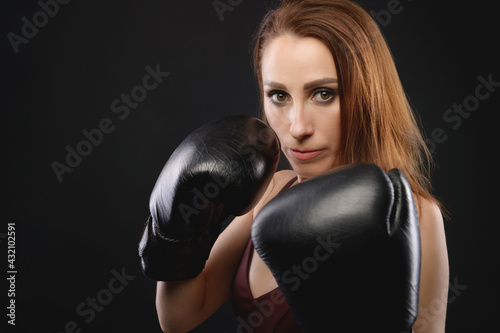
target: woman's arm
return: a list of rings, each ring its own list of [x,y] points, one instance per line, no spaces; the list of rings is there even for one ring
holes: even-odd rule
[[[261,199],[251,211],[244,215],[235,218],[217,239],[211,251],[204,270],[195,278],[187,281],[169,282],[157,282],[156,304],[159,321],[163,331],[168,333],[189,331],[203,322],[230,298],[232,280],[250,236],[251,228],[254,217],[267,202],[276,195],[283,185],[296,174],[289,170],[284,170],[274,174],[273,178]]]
[[[437,205],[427,200],[420,198],[420,207],[419,211],[420,219],[421,247],[422,252],[420,289],[419,298],[419,310],[417,318],[413,328],[415,333],[445,333],[445,326],[448,295],[449,273],[449,268],[446,241],[443,221],[441,213]]]
[[[236,217],[217,239],[212,249],[204,270],[196,277],[190,280],[170,282],[157,282],[156,304],[159,322],[163,331],[168,333],[189,331],[203,322],[211,315],[225,302],[229,299],[232,278],[242,255],[250,235],[250,229],[253,218],[253,210],[241,217]]]

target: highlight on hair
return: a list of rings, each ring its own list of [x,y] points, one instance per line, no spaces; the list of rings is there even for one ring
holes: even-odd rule
[[[337,160],[339,165],[361,162],[368,162],[376,164],[386,171],[396,167],[404,173],[410,184],[414,193],[432,201],[442,208],[437,199],[431,194],[430,171],[432,164],[432,156],[424,141],[414,113],[409,103],[398,74],[393,58],[386,41],[376,23],[368,13],[359,5],[349,0],[283,0],[277,8],[269,11],[263,19],[255,35],[253,57],[253,63],[261,94],[261,106],[263,93],[261,66],[263,51],[270,41],[277,37],[287,33],[300,37],[311,37],[316,38],[325,44],[331,52],[335,62],[338,77],[341,115],[341,142]],[[261,116],[265,121],[265,112]]]

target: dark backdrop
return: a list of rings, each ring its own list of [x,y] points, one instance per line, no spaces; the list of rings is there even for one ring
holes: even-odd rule
[[[10,300],[15,299],[15,328],[20,332],[160,332],[154,305],[155,284],[140,273],[137,245],[148,211],[149,194],[163,165],[176,146],[193,129],[210,120],[233,114],[258,114],[258,97],[250,61],[251,37],[270,2],[245,0],[167,1],[65,1],[56,6],[54,0],[0,2],[1,27],[1,142],[3,205],[1,211],[2,285],[2,324],[7,324]],[[485,81],[500,82],[498,16],[491,1],[364,0],[359,2],[377,19],[394,55],[404,87],[419,114],[437,163],[433,175],[436,194],[443,199],[452,215],[446,223],[451,283],[447,322],[448,332],[486,332],[493,328],[499,300],[497,281],[498,264],[497,169],[495,164],[499,137],[500,83],[485,85]],[[195,332],[236,332],[236,325],[229,303]],[[9,296],[7,244],[8,222],[16,231],[15,294]]]

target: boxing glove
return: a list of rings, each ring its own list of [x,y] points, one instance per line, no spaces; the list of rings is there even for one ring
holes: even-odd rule
[[[213,121],[199,128],[185,138],[173,153],[161,172],[150,197],[150,216],[145,226],[139,245],[139,253],[142,269],[145,275],[154,280],[168,281],[185,280],[196,277],[203,269],[211,249],[221,230],[221,224],[227,217],[241,215],[253,208],[265,191],[276,169],[279,157],[280,145],[275,133],[263,122],[251,116],[231,116],[220,120]]]
[[[386,173],[376,165],[361,163],[340,167],[304,181],[277,196],[264,206],[255,218],[252,226],[251,235],[256,251],[270,269],[303,331],[308,332],[378,332],[391,333],[410,332],[417,315],[420,271],[420,238],[418,217],[409,183],[399,170],[394,169]]]

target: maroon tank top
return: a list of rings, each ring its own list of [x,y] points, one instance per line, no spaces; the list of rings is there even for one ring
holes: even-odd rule
[[[256,298],[254,298],[251,292],[249,282],[249,275],[250,261],[253,250],[253,244],[250,238],[237,270],[233,279],[231,294],[233,308],[238,324],[238,328],[237,332],[252,333],[292,333],[301,332],[298,324],[281,291],[278,287],[271,291]],[[290,187],[298,177],[294,177],[283,188],[280,193]]]

